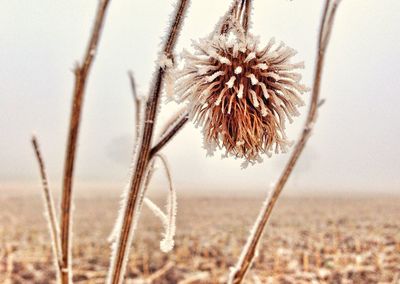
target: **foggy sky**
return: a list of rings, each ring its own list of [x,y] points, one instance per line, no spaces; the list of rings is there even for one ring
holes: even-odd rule
[[[396,0],[367,0],[361,1],[343,0],[339,10],[327,56],[321,94],[326,101],[321,110],[313,135],[289,185],[292,189],[319,189],[327,192],[368,191],[397,192],[400,185],[400,151],[398,145],[400,134],[400,79],[400,29],[399,20],[400,2]],[[12,183],[38,183],[39,175],[30,142],[30,134],[35,131],[40,141],[52,184],[59,188],[62,171],[73,82],[73,68],[75,63],[82,58],[98,0],[39,1],[2,1],[0,13],[0,187]],[[175,1],[150,0],[146,1],[120,0],[111,2],[99,50],[90,75],[85,98],[76,167],[76,182],[112,184],[122,188],[127,181],[133,147],[134,109],[126,71],[133,70],[141,95],[147,95],[156,57]],[[287,154],[264,159],[263,163],[241,170],[239,160],[221,158],[221,152],[210,158],[202,147],[201,131],[190,123],[163,151],[168,158],[177,187],[183,190],[247,190],[266,189],[275,181],[287,158]],[[297,61],[305,60],[304,83],[311,86],[316,50],[316,41],[323,0],[255,0],[251,33],[261,36],[261,42],[266,44],[272,35],[298,50]],[[190,50],[191,39],[197,39],[209,34],[231,1],[202,0],[193,1],[176,49],[178,55],[184,47]],[[288,127],[290,139],[296,140],[304,120],[304,114]],[[162,106],[160,121],[169,117],[177,107],[173,102]],[[155,185],[161,187],[165,182],[163,177],[156,177]],[[299,111],[306,114],[307,106]],[[307,102],[311,96],[307,94],[304,98]]]

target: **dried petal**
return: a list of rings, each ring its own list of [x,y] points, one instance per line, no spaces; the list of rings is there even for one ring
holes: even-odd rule
[[[191,116],[195,123],[203,127],[207,149],[213,149],[215,145],[225,148],[227,153],[251,162],[258,161],[263,153],[269,155],[273,152],[285,152],[290,144],[284,131],[286,120],[292,122],[292,116],[298,115],[298,107],[304,104],[300,97],[305,91],[304,86],[299,83],[301,75],[293,71],[303,67],[303,63],[292,64],[291,58],[296,54],[294,50],[280,43],[277,47],[273,38],[264,49],[258,50],[258,43],[250,33],[245,36],[240,28],[228,30],[227,34],[218,35],[193,43],[196,53],[190,54],[186,51],[185,59],[186,63],[182,74],[197,74],[193,76],[181,76],[178,80],[179,87],[176,91],[179,100],[186,99],[190,105]],[[236,25],[231,23],[232,28]]]

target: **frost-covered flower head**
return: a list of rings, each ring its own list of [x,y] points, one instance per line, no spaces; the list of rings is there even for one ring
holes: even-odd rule
[[[308,89],[299,83],[301,76],[293,70],[303,68],[303,63],[292,63],[291,59],[297,53],[291,48],[286,46],[282,43],[276,44],[273,38],[264,48],[259,48],[258,39],[244,30],[243,26],[237,18],[230,14],[211,36],[194,43],[195,54],[184,51],[185,66],[178,76],[176,91],[179,101],[188,101],[192,120],[199,126],[203,127],[206,148],[212,151],[218,146],[225,148],[226,153],[253,162],[261,159],[260,154],[267,154],[285,152],[290,144],[285,133],[285,122],[298,115],[298,107],[304,105],[300,95]]]

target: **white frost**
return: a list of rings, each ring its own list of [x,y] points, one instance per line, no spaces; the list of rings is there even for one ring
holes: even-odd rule
[[[237,96],[239,99],[243,98],[243,94],[244,86],[243,84],[240,84],[238,94],[237,92]]]
[[[243,68],[240,66],[239,66],[235,68],[234,73],[236,74],[240,74],[242,72]]]
[[[160,68],[164,69],[164,70],[168,68],[172,68],[173,67],[173,63],[172,59],[168,57],[165,53],[162,53],[160,57],[157,62]]]
[[[235,76],[231,76],[231,77],[227,83],[225,84],[229,87],[227,88],[232,88],[236,79],[236,77]]]
[[[251,80],[251,84],[253,85],[257,85],[259,81],[258,80],[255,76],[255,75],[251,73],[252,74],[247,75],[246,77],[247,77]]]

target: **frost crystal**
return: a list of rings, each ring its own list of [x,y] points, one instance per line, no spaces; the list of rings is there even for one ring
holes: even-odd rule
[[[306,87],[300,84],[301,75],[293,71],[303,67],[303,63],[292,64],[291,59],[297,52],[281,43],[276,46],[274,38],[262,49],[258,49],[258,40],[249,33],[245,33],[239,24],[230,18],[229,30],[221,34],[216,33],[208,38],[192,43],[196,53],[192,54],[186,51],[183,55],[185,62],[184,68],[178,73],[175,91],[178,101],[188,101],[192,120],[204,130],[205,144],[214,145],[225,148],[227,154],[242,158],[251,163],[260,160],[260,154],[267,154],[285,152],[290,144],[285,133],[285,120],[292,122],[292,117],[299,115],[298,107],[304,105],[300,95],[307,91]],[[205,147],[209,149],[214,147]]]
[[[165,53],[163,53],[158,60],[158,64],[160,67],[160,68],[164,69],[171,68],[173,67],[173,63],[172,59],[168,57]]]

